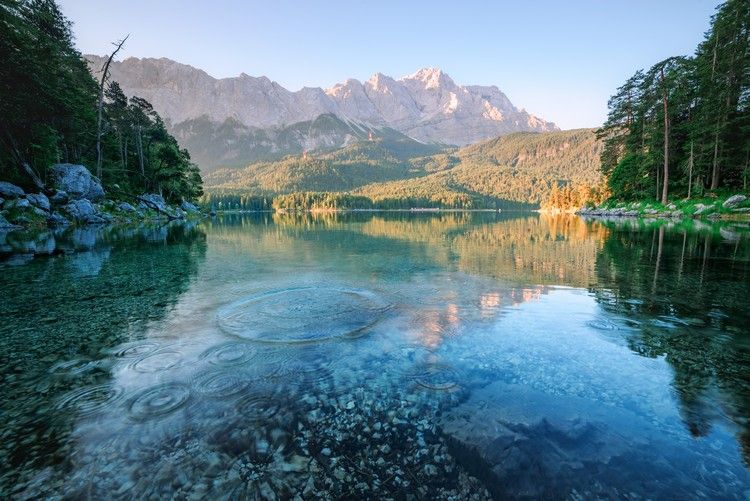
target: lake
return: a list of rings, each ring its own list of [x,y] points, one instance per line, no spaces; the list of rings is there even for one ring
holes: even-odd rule
[[[341,498],[673,498],[747,499],[750,495],[750,232],[747,224],[629,220],[609,221],[518,213],[375,213],[228,215],[201,222],[134,228],[69,229],[59,233],[1,235],[0,249],[26,249],[27,254],[6,254],[0,268],[1,497],[236,499]]]

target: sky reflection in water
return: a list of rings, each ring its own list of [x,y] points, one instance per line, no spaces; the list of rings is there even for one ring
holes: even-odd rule
[[[577,217],[452,213],[229,216],[197,225],[4,237],[3,246],[33,240],[65,250],[64,256],[7,259],[0,270],[5,299],[0,306],[0,376],[2,380],[2,492],[22,497],[45,495],[146,497],[180,495],[231,497],[389,495],[411,492],[419,496],[592,496],[744,498],[750,491],[750,318],[746,304],[750,291],[750,239],[746,226],[725,224],[585,221]]]

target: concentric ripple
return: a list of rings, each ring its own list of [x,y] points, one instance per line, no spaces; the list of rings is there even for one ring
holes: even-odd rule
[[[257,348],[247,343],[237,342],[227,342],[212,347],[208,349],[201,354],[201,358],[206,360],[210,363],[217,366],[232,366],[243,365],[251,361],[258,353]]]
[[[233,374],[218,370],[211,370],[197,374],[193,381],[194,388],[201,394],[208,397],[217,398],[226,398],[237,394],[243,391],[247,386],[248,382]]]
[[[172,382],[160,385],[147,389],[132,397],[129,403],[129,409],[131,418],[141,421],[165,416],[177,410],[187,403],[190,397],[190,389],[186,384]]]
[[[274,343],[309,343],[341,338],[358,337],[381,318],[388,305],[376,295],[367,291],[338,288],[303,287],[272,291],[245,299],[230,305],[220,310],[218,316],[218,324],[225,332],[244,339]]]
[[[94,414],[107,407],[110,406],[120,399],[123,393],[121,389],[108,385],[98,385],[78,389],[67,394],[58,403],[57,408],[61,410],[72,410],[80,415],[87,416]]]
[[[596,319],[586,322],[588,326],[597,330],[606,331],[611,331],[619,329],[615,324],[605,319]]]
[[[174,368],[181,364],[183,357],[179,352],[166,350],[149,354],[137,360],[131,364],[131,367],[138,372],[150,373],[163,371]]]
[[[448,365],[439,363],[432,363],[419,366],[412,374],[412,378],[418,385],[431,390],[442,391],[447,391],[456,388],[459,383],[459,377],[456,371]]]
[[[237,403],[236,408],[239,414],[251,421],[265,421],[276,415],[280,409],[279,403],[269,395],[264,393],[254,393],[243,396]]]
[[[99,365],[97,361],[81,359],[74,359],[57,363],[49,369],[50,373],[59,376],[71,376],[83,374],[97,369]]]
[[[158,342],[147,340],[141,340],[121,344],[105,351],[108,354],[120,358],[126,358],[141,357],[155,351],[159,346]]]

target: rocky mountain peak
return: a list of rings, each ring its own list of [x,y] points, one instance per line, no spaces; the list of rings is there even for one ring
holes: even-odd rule
[[[322,115],[334,115],[350,123],[370,126],[389,127],[420,141],[454,145],[464,145],[513,132],[557,130],[556,126],[515,107],[497,87],[457,85],[440,67],[426,67],[398,80],[377,72],[365,82],[350,79],[326,89],[306,87],[293,93],[265,76],[254,77],[242,72],[238,77],[217,79],[198,69],[167,59],[129,58],[111,65],[111,79],[118,81],[126,94],[140,96],[151,102],[156,110],[174,126],[193,120],[204,119],[219,125],[230,119],[245,127],[267,129],[278,129],[313,120]],[[99,70],[104,59],[98,56],[87,56],[94,74]]]
[[[453,87],[455,86],[455,82],[445,73],[440,68],[434,67],[425,67],[412,74],[400,79],[401,82],[421,82],[426,89],[431,89]]]

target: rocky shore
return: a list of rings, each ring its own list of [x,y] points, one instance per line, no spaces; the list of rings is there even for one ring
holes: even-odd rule
[[[118,195],[119,200],[107,197],[100,181],[83,165],[69,164],[58,164],[51,167],[52,179],[49,188],[39,193],[27,193],[20,187],[4,181],[0,181],[0,229],[5,231],[23,228],[62,227],[70,225],[82,226],[161,219],[174,220],[200,214],[198,207],[185,200],[178,206],[169,205],[162,196],[157,194],[127,195],[123,193]]]
[[[644,202],[618,203],[597,207],[581,209],[575,213],[584,216],[624,218],[631,217],[658,218],[670,218],[674,219],[695,218],[714,220],[725,219],[741,219],[750,218],[750,200],[746,195],[736,194],[723,199],[719,198],[712,200],[708,199],[697,202],[683,200],[666,205]]]

